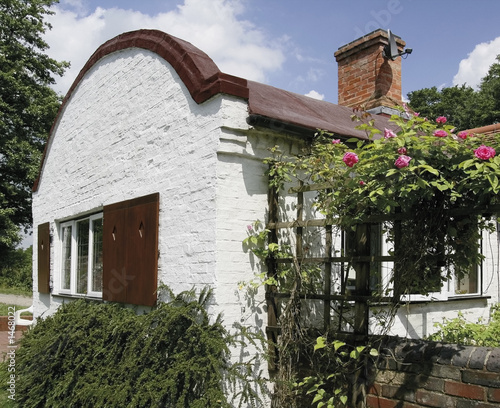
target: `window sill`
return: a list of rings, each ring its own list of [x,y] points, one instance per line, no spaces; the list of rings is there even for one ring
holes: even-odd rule
[[[425,304],[441,302],[469,301],[476,300],[486,300],[491,299],[491,296],[483,295],[461,295],[445,298],[437,298],[419,299],[409,300],[402,299],[400,304]],[[386,306],[390,304],[386,302],[375,302],[370,304],[370,306]]]
[[[410,304],[422,304],[429,303],[444,302],[459,301],[489,299],[491,298],[491,296],[481,295],[461,295],[457,296],[450,296],[446,298],[437,298],[417,300],[413,300],[408,302]]]
[[[472,295],[467,295],[449,296],[447,300],[447,301],[451,301],[470,300],[478,300],[485,299],[483,300],[491,299],[491,296],[483,295],[476,295],[470,294]]]
[[[86,299],[96,301],[103,301],[102,296],[81,295],[66,293],[53,293],[52,295],[55,297],[67,298],[74,299]]]

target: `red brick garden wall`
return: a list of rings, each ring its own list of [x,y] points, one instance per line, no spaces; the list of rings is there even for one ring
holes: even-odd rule
[[[500,348],[494,348],[448,345],[421,341],[393,340],[385,345],[374,383],[367,396],[367,407],[372,408],[405,408],[428,407],[455,408],[500,408]]]

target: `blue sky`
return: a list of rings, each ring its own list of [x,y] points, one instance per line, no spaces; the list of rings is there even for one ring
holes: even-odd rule
[[[189,41],[208,54],[224,72],[265,83],[301,94],[313,94],[330,102],[337,103],[337,65],[333,54],[338,48],[378,28],[389,29],[404,40],[413,51],[402,63],[403,96],[411,91],[434,86],[439,87],[465,83],[476,87],[500,51],[500,0],[492,0],[138,0],[60,0],[50,21],[54,28],[45,37],[51,48],[48,53],[56,59],[70,61],[72,66],[54,88],[64,95],[91,54],[103,43],[120,33],[142,28],[155,28]],[[30,236],[24,246],[32,244]]]
[[[62,0],[53,10],[57,13],[50,20],[54,28],[46,36],[51,48],[49,54],[60,60],[69,60],[73,67],[57,85],[58,92],[65,93],[85,62],[100,44],[120,33],[141,28],[155,28],[184,39],[206,52],[216,63],[222,71],[302,94],[314,94],[333,103],[337,102],[337,65],[333,54],[339,47],[377,28],[389,29],[404,40],[413,53],[402,61],[403,93],[432,86],[441,87],[465,83],[476,87],[500,51],[500,0],[232,0]]]

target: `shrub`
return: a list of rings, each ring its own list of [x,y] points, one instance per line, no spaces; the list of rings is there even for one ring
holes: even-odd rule
[[[28,292],[32,292],[32,247],[25,249],[20,248],[6,254],[2,260],[0,267],[0,286],[6,286],[6,287],[19,289]]]
[[[436,341],[443,341],[456,344],[492,347],[500,347],[500,303],[491,307],[490,321],[485,323],[480,320],[475,323],[466,322],[463,313],[459,312],[457,317],[452,319],[444,319],[443,323],[436,323],[435,326],[440,329],[428,338],[429,340]]]
[[[77,300],[61,306],[55,314],[40,321],[24,336],[16,357],[16,402],[23,407],[178,407],[229,407],[227,384],[236,384],[238,380],[246,380],[245,365],[230,363],[230,346],[235,344],[235,340],[224,327],[219,317],[212,323],[206,308],[209,297],[209,291],[203,291],[199,299],[195,300],[193,292],[184,293],[140,316],[132,309],[116,304]],[[251,402],[256,398],[254,394],[244,393],[240,397]]]

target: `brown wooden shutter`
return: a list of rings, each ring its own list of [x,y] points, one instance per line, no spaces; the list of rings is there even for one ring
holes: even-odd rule
[[[157,280],[159,205],[159,193],[105,206],[103,210],[103,228],[104,232],[103,243],[103,299],[106,300],[126,303],[151,306],[156,303]]]
[[[38,274],[38,292],[47,294],[50,293],[50,225],[48,222],[43,224],[38,225],[38,241],[37,248],[38,254],[37,258]]]
[[[124,275],[127,267],[126,228],[127,222],[127,208],[116,205],[110,205],[103,208],[103,299],[106,300],[120,302],[126,302],[126,286],[127,282]]]

